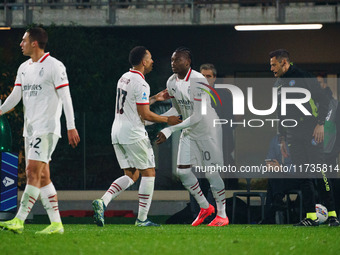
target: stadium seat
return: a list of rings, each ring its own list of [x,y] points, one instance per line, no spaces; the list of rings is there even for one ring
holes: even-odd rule
[[[247,191],[245,192],[234,192],[233,195],[233,199],[232,218],[232,223],[233,225],[235,220],[236,204],[236,198],[239,197],[246,197],[247,199],[246,203],[247,207],[248,223],[249,224],[251,223],[250,210],[250,198],[253,197],[260,197],[261,203],[261,220],[264,220],[265,204],[265,200],[267,192],[254,192],[250,191],[250,180],[252,179],[246,179],[247,183]]]
[[[303,218],[303,199],[301,190],[290,190],[286,192],[285,193],[286,200],[287,210],[286,208],[287,216],[287,224],[291,223],[290,222],[290,212],[292,208],[292,202],[290,196],[290,195],[295,194],[297,195],[297,197],[295,201],[297,201],[298,198],[299,200],[299,216],[300,222]]]

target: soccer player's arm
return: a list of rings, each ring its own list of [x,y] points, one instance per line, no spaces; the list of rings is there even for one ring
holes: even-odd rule
[[[319,143],[323,142],[324,138],[324,125],[325,121],[328,111],[329,104],[329,100],[325,92],[321,87],[316,78],[312,77],[313,78],[308,78],[308,89],[310,90],[312,99],[317,103],[318,103],[318,109],[317,124],[314,130],[313,135],[314,138],[317,143]]]
[[[143,104],[137,103],[137,109],[138,113],[142,118],[143,120],[152,122],[163,123],[167,123],[168,121],[168,117],[164,116],[161,116],[156,114],[151,111],[150,112],[149,103],[145,104],[147,103]]]
[[[135,94],[137,109],[138,113],[142,118],[145,122],[146,121],[148,125],[150,122],[165,123],[169,124],[170,125],[175,125],[181,122],[180,118],[175,116],[163,116],[153,113],[150,109],[150,104],[148,95],[150,94],[150,87],[148,86],[140,86],[136,89]]]
[[[180,114],[180,109],[175,98],[172,96],[170,96],[171,100],[172,106],[169,110],[162,114],[160,115],[163,116],[179,116]]]
[[[149,98],[149,104],[151,105],[156,102],[159,101],[164,101],[170,99],[170,96],[167,89],[163,89],[165,90],[161,91],[155,95]]]
[[[167,140],[171,135],[175,131],[187,128],[196,124],[202,119],[201,108],[201,100],[199,99],[194,99],[194,105],[193,114],[181,123],[174,126],[168,127],[161,130],[161,134],[162,132]]]
[[[176,108],[172,107],[174,106],[174,101],[173,96],[170,96],[168,92],[168,89],[166,89],[149,98],[149,103],[150,105],[155,102],[158,101],[164,101],[170,99],[172,99],[172,104],[173,106],[166,112],[160,115],[161,116],[167,116],[165,117],[174,116],[179,116],[178,112],[177,112]],[[147,126],[155,124],[155,122],[153,122],[145,120],[145,126]]]
[[[22,97],[22,87],[21,89],[22,84],[21,73],[22,75],[21,65],[18,70],[17,75],[15,82],[14,87],[10,95],[8,96],[3,105],[0,106],[0,115],[4,114],[8,112],[16,106],[20,101]]]
[[[11,93],[5,101],[3,105],[0,106],[0,115],[4,114],[8,112],[12,109],[20,102],[22,95],[21,86],[15,85],[14,88]]]
[[[72,99],[70,93],[69,85],[66,72],[66,69],[62,63],[59,63],[55,69],[54,76],[54,82],[57,93],[61,100],[63,105],[63,109],[66,119],[66,121],[69,144],[74,148],[77,146],[80,141],[80,138],[77,130],[75,126],[74,110],[73,109]]]
[[[151,122],[164,123],[166,123],[170,125],[175,125],[181,122],[180,118],[175,116],[171,116],[167,117],[168,116],[163,116],[156,114],[150,110],[149,106],[149,102],[144,101],[146,102],[136,102],[138,114],[142,117],[143,120]]]
[[[159,115],[162,116],[169,117],[172,116],[179,116],[179,115],[175,107],[171,107],[168,111],[162,114]],[[155,124],[155,122],[148,121],[146,120],[144,124],[146,125],[144,126],[147,126]]]

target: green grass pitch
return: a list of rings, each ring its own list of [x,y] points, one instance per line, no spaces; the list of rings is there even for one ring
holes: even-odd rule
[[[77,254],[105,254],[109,255],[124,254],[143,254],[147,255],[154,254],[160,255],[173,254],[204,254],[208,255],[223,254],[300,254],[338,254],[340,247],[339,237],[340,228],[327,226],[311,227],[294,227],[290,225],[230,225],[226,227],[216,228],[204,226],[193,227],[189,225],[162,225],[162,227],[136,227],[132,225],[126,225],[108,224],[101,228],[91,224],[64,224],[65,230],[64,235],[39,236],[34,233],[47,225],[35,224],[26,224],[23,234],[14,234],[8,231],[0,231],[0,254],[6,255],[11,254],[15,255],[26,254],[56,254],[60,255]]]

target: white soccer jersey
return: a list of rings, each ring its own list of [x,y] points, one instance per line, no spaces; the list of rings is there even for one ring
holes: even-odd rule
[[[178,78],[177,74],[173,74],[167,81],[167,87],[170,97],[175,99],[177,104],[176,109],[180,115],[182,115],[183,120],[189,118],[193,113],[193,108],[194,104],[193,100],[202,101],[202,96],[205,92],[201,89],[210,90],[202,84],[196,82],[202,82],[207,85],[208,83],[204,76],[200,73],[190,68],[185,78],[182,80]],[[219,119],[215,111],[211,106],[210,98],[208,94],[206,97],[207,103],[207,114],[202,116],[202,119],[198,123],[183,130],[183,135],[189,135],[193,139],[200,140],[204,140],[213,135],[213,119]],[[191,82],[195,83],[195,87],[191,85]]]
[[[111,136],[112,136],[112,144],[131,144],[148,137],[142,120],[137,111],[137,105],[149,104],[150,87],[146,81],[144,76],[141,72],[131,69],[130,71],[124,74],[119,80],[117,85],[116,108],[115,118],[113,123]]]
[[[60,119],[62,108],[62,103],[57,93],[57,89],[64,87],[69,85],[65,67],[63,63],[53,57],[49,53],[45,53],[37,62],[33,62],[32,59],[27,60],[19,67],[15,83],[15,86],[21,86],[24,109],[24,137],[39,136],[44,134],[53,133],[60,137],[61,135]]]

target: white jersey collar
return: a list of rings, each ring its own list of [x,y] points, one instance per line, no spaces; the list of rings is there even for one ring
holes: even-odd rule
[[[50,57],[50,53],[48,52],[44,54],[36,63],[42,63],[49,55]],[[34,63],[32,59],[30,59],[30,64]]]
[[[192,68],[190,68],[187,73],[184,79],[183,80],[187,82],[189,80],[192,70]],[[178,74],[176,78],[178,79],[176,80],[181,80],[178,78]]]
[[[143,74],[139,71],[138,70],[130,69],[129,71],[133,73],[138,74],[145,80],[145,78]]]

